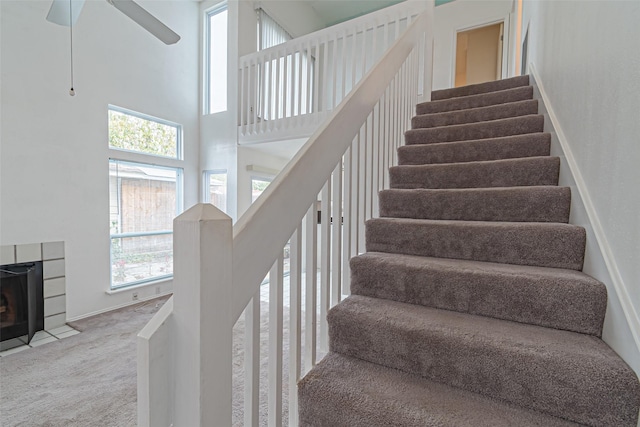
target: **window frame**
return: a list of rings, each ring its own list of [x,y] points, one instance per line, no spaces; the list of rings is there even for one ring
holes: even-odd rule
[[[257,173],[254,170],[250,177],[250,181],[249,185],[250,191],[250,201],[252,205],[257,199],[253,200],[253,187],[254,181],[268,182],[268,184],[263,191],[264,192],[268,186],[272,183],[276,176],[266,173]]]
[[[183,128],[181,124],[136,111],[114,105],[107,104],[107,135],[110,130],[110,125],[108,115],[111,110],[143,119],[175,127],[177,131],[176,136],[176,157],[134,150],[124,149],[111,146],[107,138],[107,150],[108,154],[107,161],[107,210],[109,217],[111,214],[111,195],[110,166],[112,161],[119,162],[123,164],[131,164],[154,169],[172,170],[176,172],[176,217],[184,211],[185,195],[184,189],[185,177],[184,146],[183,141]],[[107,293],[111,293],[167,281],[173,279],[173,273],[160,276],[156,276],[146,279],[137,280],[114,286],[113,279],[114,274],[113,263],[113,238],[119,238],[136,237],[136,235],[162,235],[173,234],[173,230],[160,230],[151,232],[131,233],[112,233],[110,225],[108,230],[109,248],[109,288]],[[120,191],[120,187],[116,191]]]
[[[220,175],[224,174],[227,177],[225,193],[226,197],[226,206],[228,206],[228,169],[212,169],[210,170],[203,170],[203,186],[202,197],[203,203],[209,203],[213,204],[211,200],[210,183],[210,179],[212,175]],[[215,206],[219,209],[228,214],[227,212],[218,206]]]
[[[205,39],[203,44],[204,48],[204,77],[203,85],[204,89],[203,98],[203,114],[207,115],[212,114],[221,113],[229,111],[229,97],[227,93],[227,101],[224,109],[219,111],[212,112],[211,108],[211,30],[210,21],[211,17],[225,11],[227,12],[227,57],[225,61],[227,68],[227,81],[224,87],[227,87],[229,79],[228,70],[229,61],[228,63],[228,10],[228,1],[224,1],[204,11],[204,35]]]
[[[108,112],[113,111],[145,120],[176,128],[176,156],[169,156],[136,150],[125,149],[108,145],[109,149],[119,152],[130,153],[143,156],[149,156],[152,158],[179,160],[179,161],[184,160],[183,145],[183,126],[177,123],[146,114],[131,110],[111,104],[108,104]],[[108,132],[110,132],[109,123],[107,123]]]
[[[109,232],[110,278],[110,291],[115,291],[145,284],[168,280],[173,277],[173,271],[169,274],[162,275],[133,281],[120,285],[114,286],[113,277],[114,277],[113,270],[113,240],[116,239],[142,237],[166,235],[173,235],[173,229],[169,230],[163,230],[140,232],[111,233],[111,229]],[[162,169],[175,171],[176,175],[175,181],[176,187],[176,216],[180,214],[184,208],[184,169],[180,167],[159,165],[137,161],[125,160],[109,157],[109,165],[113,162],[134,166],[139,166],[154,169]],[[117,183],[118,198],[122,187]],[[108,191],[111,192],[111,187]]]

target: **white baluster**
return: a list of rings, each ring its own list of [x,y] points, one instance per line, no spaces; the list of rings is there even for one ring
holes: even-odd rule
[[[281,74],[281,68],[282,68],[280,52],[276,49],[274,62],[275,68],[275,93],[273,94],[274,102],[274,114],[272,122],[273,123],[272,130],[278,129],[280,127],[279,125],[283,116],[280,109],[282,100],[281,97],[281,84],[280,80]]]
[[[281,253],[269,274],[269,345],[268,374],[269,391],[268,398],[268,423],[269,427],[278,427],[282,426],[282,393],[283,387],[282,382],[283,358],[282,356],[283,350],[283,256]]]
[[[351,150],[351,163],[352,165],[351,174],[351,237],[350,252],[351,257],[358,255],[359,251],[359,235],[360,231],[359,218],[360,204],[359,204],[361,188],[359,183],[360,169],[360,164],[359,160],[360,156],[360,131],[352,143]]]
[[[287,48],[285,43],[284,54],[281,60],[283,64],[283,69],[282,88],[281,92],[282,92],[281,100],[282,106],[282,118],[284,119],[290,117],[290,114],[288,114],[288,77],[288,61]],[[282,127],[284,129],[289,122],[285,120]]]
[[[351,232],[353,225],[351,211],[352,213],[352,207],[351,203],[352,199],[352,164],[351,160],[352,154],[351,147],[349,147],[343,157],[344,170],[343,195],[342,199],[344,204],[342,235],[343,246],[342,250],[343,258],[343,271],[342,282],[344,294],[350,294],[350,273],[349,262],[351,255]]]
[[[342,74],[341,89],[339,98],[335,105],[337,106],[344,98],[346,92],[347,82],[347,49],[348,35],[347,30],[344,30],[343,37],[341,63]],[[355,54],[355,47],[354,45],[351,57],[352,64],[355,60],[354,56]]]
[[[258,427],[259,423],[259,400],[260,356],[260,290],[258,289],[245,310],[244,375],[244,426]]]
[[[297,383],[301,376],[301,295],[302,253],[302,225],[300,224],[290,239],[290,273],[289,284],[290,300],[289,315],[290,319],[289,334],[289,427],[294,427],[298,425],[298,408]]]
[[[371,165],[372,174],[371,175],[372,199],[371,203],[372,217],[379,217],[378,208],[378,193],[380,190],[379,180],[380,170],[379,153],[381,129],[380,116],[380,102],[378,102],[374,108],[373,115],[373,137]]]
[[[321,100],[319,99],[318,101],[321,106],[319,111],[324,112],[330,110],[329,103],[328,105],[329,97],[329,92],[327,87],[328,77],[328,54],[330,43],[328,35],[322,49],[323,51],[323,58],[322,62],[323,66],[322,81]]]
[[[342,159],[337,165],[332,174],[332,208],[331,212],[332,218],[332,224],[331,228],[332,232],[331,238],[332,246],[331,255],[332,259],[331,264],[331,299],[330,306],[336,305],[341,299],[342,257],[341,253],[342,237],[342,179],[343,175],[342,168]]]
[[[320,230],[321,234],[320,239],[321,252],[320,257],[321,258],[320,279],[320,347],[323,352],[328,352],[328,331],[327,314],[330,302],[330,282],[331,276],[330,272],[331,250],[331,176],[322,188],[321,203],[321,219]]]
[[[364,253],[366,244],[365,237],[366,207],[366,196],[367,192],[366,177],[366,161],[368,149],[367,144],[367,125],[368,121],[365,121],[360,131],[361,136],[359,140],[358,177],[359,192],[358,196],[358,224],[359,228],[358,237],[358,254]]]
[[[351,61],[350,63],[352,76],[351,81],[351,85],[349,91],[353,90],[357,81],[357,58],[358,60],[357,53],[357,26],[354,26],[352,37],[352,48]],[[346,88],[346,83],[344,88],[343,86],[342,99],[345,95],[347,93]]]
[[[333,39],[333,53],[331,61],[332,63],[332,82],[331,99],[328,110],[333,110],[338,103],[337,98],[338,72],[338,48],[339,38],[336,32]],[[344,40],[341,42],[344,43]]]
[[[305,246],[305,279],[306,283],[305,298],[305,373],[315,366],[316,360],[316,340],[317,332],[316,328],[317,320],[317,237],[317,212],[316,203],[314,202],[307,212],[305,219],[305,235],[306,241]]]
[[[313,78],[314,82],[313,87],[313,107],[309,113],[318,113],[319,109],[319,99],[320,91],[319,93],[320,79],[320,65],[321,61],[320,56],[320,40],[318,39],[315,44],[315,55],[313,56],[315,59],[313,62]]]
[[[302,113],[303,97],[302,99],[303,85],[303,52],[302,45],[299,45],[296,50],[297,52],[297,60],[298,70],[296,86],[297,92],[297,99],[298,97],[297,104],[296,115],[301,115]]]

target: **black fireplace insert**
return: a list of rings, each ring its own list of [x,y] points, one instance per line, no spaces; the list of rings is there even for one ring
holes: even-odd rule
[[[0,266],[0,342],[19,337],[26,336],[28,344],[37,331],[44,329],[43,271],[41,261]]]

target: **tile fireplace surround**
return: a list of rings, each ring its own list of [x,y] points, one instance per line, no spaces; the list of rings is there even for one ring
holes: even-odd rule
[[[66,325],[66,291],[64,242],[47,242],[41,243],[0,246],[0,265],[5,265],[29,262],[43,261],[44,329],[51,330]]]

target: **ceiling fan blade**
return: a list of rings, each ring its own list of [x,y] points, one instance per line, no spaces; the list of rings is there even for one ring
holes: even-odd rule
[[[132,0],[106,0],[111,4],[134,21],[144,28],[163,42],[168,45],[177,43],[180,39],[180,36]]]
[[[53,0],[53,1],[46,19],[51,22],[60,25],[66,26],[75,25],[84,4],[86,0]],[[71,17],[70,14],[70,6],[71,8]]]

